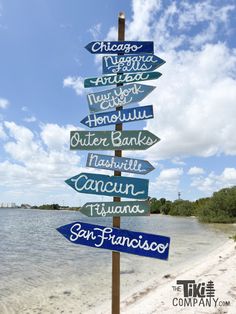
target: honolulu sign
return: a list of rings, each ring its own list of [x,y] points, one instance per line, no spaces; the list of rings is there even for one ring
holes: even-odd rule
[[[96,225],[81,222],[77,221],[70,224],[64,225],[56,229],[63,235],[63,236],[73,243],[92,247],[105,249],[132,254],[165,260],[168,260],[170,242],[170,238],[165,236],[132,231]]]

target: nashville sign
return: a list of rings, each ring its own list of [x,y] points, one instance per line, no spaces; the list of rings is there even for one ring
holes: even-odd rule
[[[150,207],[148,202],[146,201],[127,201],[125,202],[97,202],[87,203],[80,208],[80,212],[88,217],[103,217],[124,216],[145,216],[150,215]]]
[[[82,120],[80,122],[90,128],[98,127],[103,126],[122,123],[133,122],[153,118],[153,108],[150,104],[149,106],[135,107],[136,108],[125,109],[117,111],[111,111],[102,113],[92,114],[87,116]]]
[[[103,195],[117,197],[121,197],[139,199],[147,199],[148,195],[148,180],[144,179],[128,177],[120,177],[88,173],[81,173],[64,181],[78,192],[82,193],[91,194]]]
[[[119,42],[113,41],[115,42],[107,41],[93,41],[95,42],[91,42],[87,45],[85,47],[88,51],[94,54],[116,54],[121,53],[125,54],[146,53],[153,53],[153,42],[149,41],[138,41],[140,42],[132,41],[126,41],[122,42],[118,41]]]
[[[94,87],[111,85],[135,82],[150,80],[158,79],[162,74],[159,72],[144,72],[142,73],[129,73],[113,75],[109,75],[98,77],[88,78],[84,80],[84,86],[85,88],[90,87]]]
[[[103,74],[114,74],[121,73],[138,72],[142,72],[153,71],[165,63],[165,61],[158,57],[154,55],[145,54],[141,54],[139,55],[135,55],[113,56],[104,56],[103,59]]]
[[[89,167],[101,169],[117,171],[124,172],[139,174],[146,174],[150,172],[155,169],[148,161],[137,159],[121,157],[117,157],[113,156],[90,153],[89,152],[87,159],[87,161],[86,166]]]
[[[103,111],[115,108],[119,106],[124,106],[135,102],[139,102],[143,100],[149,93],[156,88],[153,86],[146,85],[135,83],[127,85],[95,93],[88,94],[87,97],[89,108],[91,112]]]
[[[135,130],[130,131],[70,131],[70,150],[113,150],[117,149],[124,150],[145,150],[153,145],[159,141],[160,139],[152,133],[146,130]]]
[[[90,224],[78,221],[57,228],[57,231],[61,233],[66,239],[73,243],[92,247],[127,253],[154,258],[165,260],[169,259],[168,258],[170,242],[170,238],[165,236],[131,231],[122,229]]]

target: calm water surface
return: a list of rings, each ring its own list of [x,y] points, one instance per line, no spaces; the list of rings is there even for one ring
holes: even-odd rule
[[[56,231],[57,227],[77,220],[92,223],[111,226],[111,218],[87,219],[78,212],[64,211],[52,211],[17,209],[0,209],[0,313],[36,313],[40,314],[49,313],[86,313],[90,310],[96,312],[96,306],[110,299],[111,291],[111,252],[72,244]],[[123,297],[135,288],[149,280],[161,278],[165,274],[169,274],[181,269],[192,261],[195,262],[227,240],[229,236],[235,233],[236,227],[232,225],[213,225],[201,224],[194,218],[180,218],[157,215],[153,215],[149,217],[122,218],[122,228],[132,230],[159,234],[171,237],[171,242],[169,260],[165,261],[125,254],[121,254],[121,292]]]

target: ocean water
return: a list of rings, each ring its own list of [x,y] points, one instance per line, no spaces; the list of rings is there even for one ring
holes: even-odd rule
[[[56,228],[62,225],[76,221],[82,221],[90,223],[111,226],[112,222],[111,218],[87,218],[78,212],[66,211],[51,211],[19,209],[0,209],[0,314],[19,313],[33,313],[42,314],[47,313],[74,314],[92,312],[96,313],[96,307],[111,299],[111,251],[86,247],[72,244],[57,232]],[[163,235],[171,237],[169,260],[165,261],[121,253],[121,299],[142,285],[154,279],[157,280],[167,274],[171,274],[178,270],[184,269],[188,265],[199,260],[227,240],[229,236],[235,233],[236,227],[232,225],[221,225],[201,224],[194,218],[171,217],[159,215],[152,215],[148,217],[125,217],[121,219],[121,228]]]

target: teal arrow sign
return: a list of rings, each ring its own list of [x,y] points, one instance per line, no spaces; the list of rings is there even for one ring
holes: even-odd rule
[[[138,72],[142,72],[153,71],[165,63],[166,62],[162,59],[154,55],[144,54],[140,54],[138,55],[134,55],[112,56],[104,56],[103,59],[103,74],[112,74],[123,73]]]
[[[135,102],[139,102],[143,100],[149,93],[156,88],[153,86],[145,85],[136,83],[132,83],[127,85],[95,93],[88,94],[87,97],[90,112],[106,111],[105,110],[113,109],[119,106],[124,106]]]
[[[139,174],[143,174],[144,175],[150,172],[155,169],[148,161],[133,158],[119,157],[112,156],[92,153],[88,153],[87,161],[86,166],[89,167],[107,170],[110,170],[124,172]]]
[[[157,136],[146,130],[139,130],[135,131],[130,131],[70,131],[70,150],[114,150],[118,149],[123,150],[145,150],[150,147],[156,143],[160,140]]]
[[[146,201],[124,201],[120,202],[97,202],[87,203],[80,208],[80,212],[86,216],[91,217],[102,217],[125,216],[145,216],[150,215],[150,206],[148,202]]]
[[[90,87],[94,87],[111,85],[135,82],[150,80],[158,79],[162,74],[158,72],[144,72],[142,73],[130,73],[114,75],[108,75],[100,77],[88,78],[84,80],[84,86],[85,88]]]
[[[73,177],[72,177],[65,181],[66,183],[78,192],[82,193],[91,194],[103,195],[115,197],[121,197],[139,199],[147,199],[148,195],[148,180],[144,179],[128,177],[110,176],[97,174],[87,173],[81,173]]]

